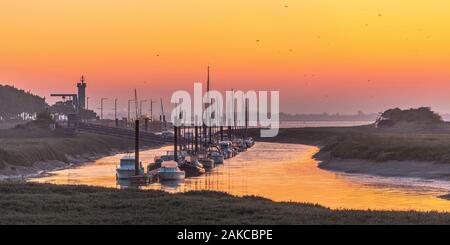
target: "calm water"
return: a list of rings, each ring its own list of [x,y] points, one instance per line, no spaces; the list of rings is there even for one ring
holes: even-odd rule
[[[319,169],[312,155],[317,152],[318,148],[309,146],[292,144],[264,143],[258,142],[252,149],[232,159],[228,160],[210,173],[197,178],[187,179],[180,182],[156,183],[143,188],[149,189],[164,190],[170,192],[181,192],[193,190],[214,190],[227,192],[236,195],[257,195],[269,198],[276,201],[294,201],[316,203],[333,208],[361,209],[404,210],[427,210],[450,211],[450,202],[437,197],[450,192],[450,182],[442,181],[426,181],[415,179],[384,178],[356,175],[339,174]],[[29,180],[36,182],[43,182],[59,184],[80,184],[122,188],[115,182],[115,168],[123,154],[101,159],[93,163],[70,169],[52,172],[52,176]],[[144,151],[140,154],[144,162],[151,162],[154,156],[163,153],[172,147],[166,147],[161,149]]]
[[[368,125],[374,123],[374,121],[281,121],[280,124],[280,128],[296,128],[317,127],[348,127],[355,126]]]

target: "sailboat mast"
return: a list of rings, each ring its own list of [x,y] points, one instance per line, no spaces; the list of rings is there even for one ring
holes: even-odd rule
[[[211,91],[210,90],[210,66],[208,66],[207,69],[207,92]]]
[[[212,142],[212,132],[211,117],[213,116],[212,112],[209,119],[210,124],[208,128],[209,128],[209,144],[213,143]],[[210,66],[208,66],[207,69],[207,92],[211,91],[210,90]],[[209,94],[208,96],[208,106],[209,108],[211,104],[209,100]]]
[[[164,123],[164,127],[165,131],[167,129],[167,125],[165,116],[164,111],[162,98],[160,98],[161,108],[162,115],[162,119]]]

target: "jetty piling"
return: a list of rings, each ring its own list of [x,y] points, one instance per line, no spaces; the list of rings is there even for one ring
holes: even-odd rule
[[[135,176],[137,176],[141,173],[139,173],[140,161],[139,157],[140,145],[140,123],[138,118],[135,122]]]

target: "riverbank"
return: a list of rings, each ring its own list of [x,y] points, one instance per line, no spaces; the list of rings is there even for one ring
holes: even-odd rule
[[[314,156],[315,159],[319,160],[319,168],[332,171],[356,174],[366,174],[387,177],[397,177],[418,178],[425,179],[450,180],[450,164],[427,161],[417,161],[411,160],[399,161],[391,160],[379,162],[373,160],[355,159],[330,158],[330,152],[324,152],[322,151]]]
[[[281,224],[446,224],[450,223],[450,213],[427,212],[356,211],[348,210],[331,210],[317,205],[298,203],[278,203],[259,197],[235,197],[227,194],[214,192],[192,192],[173,194],[160,191],[142,191],[130,189],[122,190],[82,186],[59,186],[46,184],[14,183],[0,183],[0,224],[170,224],[189,225],[194,224],[235,225],[252,224],[256,225]]]
[[[321,151],[314,157],[320,161],[319,167],[324,169],[349,173],[355,173],[394,177],[411,177],[437,179],[450,180],[450,127],[448,123],[444,123],[430,126],[426,125],[404,123],[392,128],[376,128],[372,125],[349,127],[300,128],[280,129],[279,135],[274,138],[258,138],[259,141],[286,143],[295,143],[319,146]],[[257,131],[252,131],[252,135],[256,136]]]
[[[0,130],[0,179],[23,178],[37,176],[49,171],[66,168],[75,165],[87,162],[90,162],[105,156],[133,150],[134,144],[134,140],[119,137],[85,132],[81,132],[73,136],[62,135],[43,129],[35,128],[31,129],[25,128]],[[143,146],[146,148],[153,146]]]

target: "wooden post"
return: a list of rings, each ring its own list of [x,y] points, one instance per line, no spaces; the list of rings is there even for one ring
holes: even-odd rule
[[[177,159],[178,161],[178,156],[177,151],[178,151],[177,147],[178,143],[177,140],[178,142],[178,130],[177,126],[174,126],[174,158],[176,162],[178,162]]]
[[[140,174],[139,172],[140,166],[139,156],[140,146],[139,147],[140,141],[140,123],[138,119],[135,122],[135,174],[136,176]]]
[[[197,154],[198,150],[198,126],[195,126],[195,151]]]
[[[148,132],[149,126],[149,118],[145,118],[144,121],[145,125],[144,123],[145,132]]]
[[[178,142],[179,146],[180,153],[183,149],[181,148],[184,146],[181,144],[184,144],[184,139],[183,137],[183,142]],[[181,131],[182,133],[181,127],[178,127],[179,133],[178,131],[178,135],[180,138],[181,140]]]

